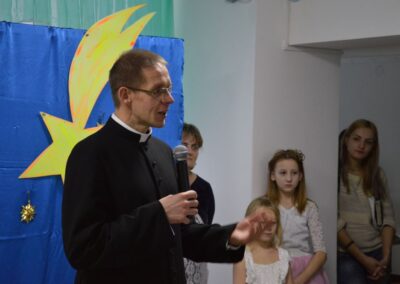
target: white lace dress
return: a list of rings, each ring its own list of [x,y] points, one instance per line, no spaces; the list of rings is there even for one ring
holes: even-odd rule
[[[201,263],[195,262],[189,259],[184,258],[185,273],[186,281],[187,284],[207,284],[208,278],[208,272],[207,263]],[[199,214],[195,214],[195,223],[199,224],[203,224],[204,223],[202,219]]]
[[[245,258],[246,272],[246,284],[282,284],[286,283],[286,277],[288,272],[289,266],[289,260],[290,260],[288,252],[284,249],[278,247],[278,254],[279,260],[273,263],[269,264],[258,264],[254,263],[252,255],[249,249],[246,249],[244,257]]]

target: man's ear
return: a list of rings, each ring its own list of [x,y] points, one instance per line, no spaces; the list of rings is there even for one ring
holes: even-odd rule
[[[131,97],[129,93],[129,90],[125,87],[120,87],[117,92],[117,96],[120,103],[123,104],[130,103],[131,101]]]

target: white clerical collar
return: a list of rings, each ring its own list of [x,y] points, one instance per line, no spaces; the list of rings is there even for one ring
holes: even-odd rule
[[[146,142],[149,137],[150,137],[152,133],[152,129],[150,126],[148,133],[142,133],[134,129],[128,125],[116,116],[114,112],[111,116],[112,119],[126,129],[130,131],[139,135],[140,135],[140,138],[139,143]]]

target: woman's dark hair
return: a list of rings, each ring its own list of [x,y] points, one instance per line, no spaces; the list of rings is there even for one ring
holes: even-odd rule
[[[195,125],[187,123],[184,123],[183,129],[182,131],[182,135],[192,135],[194,138],[199,148],[201,148],[203,145],[203,140],[201,134],[199,130]]]

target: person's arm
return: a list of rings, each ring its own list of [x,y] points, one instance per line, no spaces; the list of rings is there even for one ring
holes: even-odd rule
[[[327,257],[327,253],[320,251],[319,251],[315,253],[314,254],[309,263],[306,267],[303,272],[294,279],[294,283],[299,284],[308,283],[308,282],[322,267],[326,261]]]
[[[244,258],[243,260],[233,265],[233,284],[245,284],[246,278],[246,270]]]
[[[286,278],[286,284],[294,284],[294,282],[292,274],[290,265],[289,264],[288,272]]]
[[[309,263],[302,273],[297,276],[294,280],[294,283],[307,283],[317,272],[321,270],[326,261],[327,257],[324,239],[323,238],[323,234],[322,225],[320,219],[317,205],[313,202],[309,200],[306,210],[309,212],[306,212],[308,220],[307,222],[308,224],[314,253]]]
[[[389,191],[388,190],[388,185],[387,178],[383,170],[384,169],[380,169],[380,176],[386,192],[386,197],[382,200],[383,210],[383,227],[381,233],[382,245],[383,245],[382,249],[383,257],[381,263],[385,268],[390,265],[391,257],[391,253],[393,241],[395,233],[395,229],[396,224],[394,218],[394,211]]]
[[[211,185],[210,184],[209,191],[210,189],[209,200],[209,207],[208,211],[209,217],[209,223],[212,223],[213,221],[214,216],[215,212],[215,200],[213,192]]]
[[[368,256],[362,252],[354,241],[350,238],[345,229],[344,227],[343,229],[338,232],[338,240],[341,247],[343,248],[351,255],[364,267],[365,267],[372,279],[377,279],[378,275],[380,271],[380,266],[379,262],[375,259],[371,257]]]
[[[272,223],[274,218],[273,214],[268,214],[265,212],[260,212],[256,211],[240,221],[236,226],[229,238],[229,245],[238,247],[245,245],[249,243],[258,237],[268,223]]]
[[[395,230],[391,227],[389,226],[385,226],[382,230],[381,235],[383,245],[382,249],[383,255],[383,257],[380,263],[383,267],[386,270],[390,264],[392,247],[394,235]]]
[[[262,231],[267,223],[272,222],[272,217],[263,212],[257,211],[243,219],[236,224],[231,225],[221,226],[215,224],[211,225],[191,224],[183,226],[182,233],[182,243],[184,256],[197,262],[238,262],[243,258],[244,250],[244,246],[255,239]]]
[[[213,222],[214,215],[215,211],[215,201],[214,196],[211,185],[205,180],[198,176],[196,180],[193,184],[195,186],[194,190],[196,190],[199,194],[198,198],[199,204],[199,214],[202,218],[204,223],[207,224],[212,224]]]

